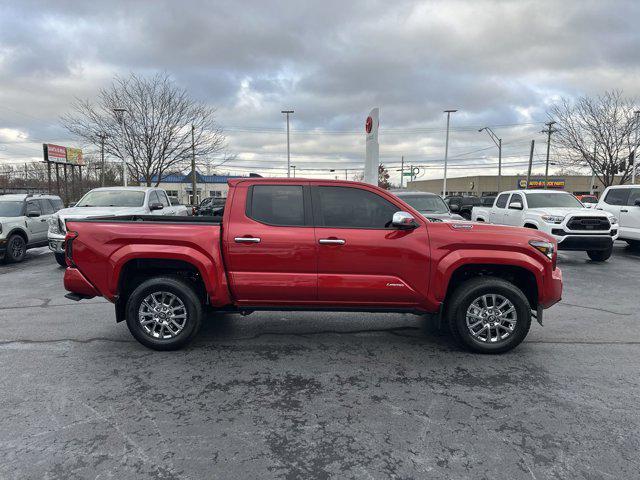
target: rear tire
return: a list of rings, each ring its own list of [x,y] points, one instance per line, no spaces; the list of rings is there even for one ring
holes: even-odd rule
[[[66,268],[67,266],[65,255],[64,253],[60,253],[54,252],[54,255],[57,263],[62,267]]]
[[[8,263],[16,263],[20,262],[24,259],[26,252],[26,243],[23,237],[17,234],[12,234],[9,238],[7,242],[7,247],[5,255],[5,261]]]
[[[529,302],[523,292],[513,284],[499,278],[491,277],[477,277],[463,283],[457,288],[448,301],[446,315],[451,333],[455,340],[467,349],[476,353],[495,354],[503,353],[513,349],[522,342],[528,333],[531,323],[531,308]],[[491,317],[482,317],[488,331],[487,339],[483,340],[483,333],[477,334],[478,330],[485,327],[484,322],[475,328],[476,335],[472,334],[472,329],[467,323],[467,319],[476,317],[480,320],[480,316],[470,313],[475,311],[472,305],[486,295],[490,298],[494,295],[507,301],[511,305],[506,305],[508,311],[513,306],[513,309],[505,318],[511,317],[515,321],[515,325],[506,321],[502,324],[512,325],[512,330],[493,327],[489,328]],[[492,339],[492,328],[496,335],[496,340]],[[505,334],[504,338],[497,337]],[[497,301],[501,304],[502,300]],[[469,321],[474,322],[473,318]]]
[[[191,286],[184,281],[174,277],[155,277],[141,283],[131,294],[126,304],[126,321],[131,334],[142,344],[151,349],[163,351],[180,349],[193,340],[201,326],[202,310],[201,301]]]
[[[613,245],[606,250],[591,250],[587,251],[587,254],[592,261],[598,262],[602,262],[608,260],[612,254]]]

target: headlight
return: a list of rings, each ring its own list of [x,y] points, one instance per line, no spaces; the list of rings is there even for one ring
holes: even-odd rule
[[[555,245],[551,242],[544,241],[540,240],[530,240],[529,243],[530,245],[542,253],[550,259],[552,259],[555,251]]]
[[[58,221],[58,217],[57,216],[53,216],[48,219],[48,232],[56,234],[61,233],[59,229]]]
[[[544,215],[541,217],[545,222],[549,223],[560,224],[564,220],[564,216],[548,215]]]
[[[618,218],[616,217],[611,217],[609,218],[611,225],[614,225],[618,223]]]

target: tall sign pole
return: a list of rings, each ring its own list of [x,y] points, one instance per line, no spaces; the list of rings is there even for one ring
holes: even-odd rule
[[[448,153],[449,136],[450,118],[450,114],[458,111],[453,109],[443,111],[447,114],[446,135],[445,147],[444,168],[444,175],[442,197],[446,196],[447,188],[447,175]]]
[[[364,182],[377,186],[378,182],[379,154],[378,132],[379,126],[379,108],[377,107],[372,109],[367,118],[365,123],[366,143],[365,165],[364,174]]]

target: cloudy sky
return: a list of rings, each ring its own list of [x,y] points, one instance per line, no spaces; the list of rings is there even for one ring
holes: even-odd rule
[[[608,89],[622,89],[631,97],[640,96],[640,1],[449,1],[437,2],[357,0],[289,1],[168,1],[58,1],[0,0],[0,162],[21,163],[40,159],[42,141],[74,146],[79,142],[61,128],[58,121],[75,97],[92,98],[100,87],[108,85],[115,74],[167,72],[194,97],[215,106],[235,160],[223,168],[233,173],[286,174],[286,142],[282,109],[292,109],[292,162],[305,177],[328,177],[347,172],[350,179],[364,164],[364,120],[371,107],[381,107],[380,156],[397,181],[401,155],[408,164],[422,165],[424,178],[441,177],[446,122],[442,110],[453,107],[450,153],[453,175],[497,172],[497,150],[480,127],[490,125],[503,140],[507,173],[523,172],[531,138],[537,139],[536,163],[545,156],[544,136],[540,133],[548,105],[561,97],[600,93]]]

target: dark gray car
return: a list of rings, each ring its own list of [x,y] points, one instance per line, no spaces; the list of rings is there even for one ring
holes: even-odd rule
[[[400,198],[431,221],[465,220],[462,216],[451,212],[448,206],[439,195],[427,192],[398,191],[392,193]]]

